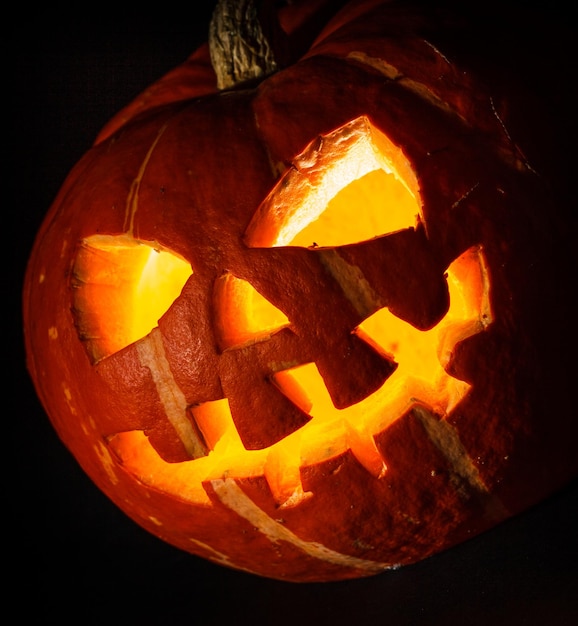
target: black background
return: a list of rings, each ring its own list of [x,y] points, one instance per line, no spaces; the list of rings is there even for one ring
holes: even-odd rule
[[[8,313],[10,357],[2,365],[10,374],[4,396],[4,444],[9,462],[3,473],[4,569],[8,604],[20,621],[73,623],[81,625],[126,624],[177,626],[182,624],[327,625],[357,624],[434,625],[533,625],[564,626],[578,623],[578,489],[574,483],[536,507],[477,538],[418,564],[366,579],[337,583],[313,584],[282,583],[228,570],[181,552],[148,535],[113,506],[91,483],[59,440],[39,404],[25,368],[21,327],[20,293],[26,260],[41,220],[67,174],[108,119],[149,84],[184,59],[204,38],[211,10],[201,2],[190,6],[152,6],[121,18],[90,5],[66,12],[53,5],[29,11],[21,10],[9,29],[4,92],[9,104],[5,130],[10,140],[3,158],[9,195],[3,211],[10,219],[7,264],[3,275]],[[534,92],[544,94],[545,114],[553,129],[545,132],[550,150],[568,150],[567,164],[557,180],[562,198],[575,220],[570,170],[576,100],[574,39],[569,17],[555,3],[539,10],[487,2],[484,6],[460,11],[475,18],[475,37],[468,36],[473,55],[496,60],[507,54],[510,70],[523,75]],[[576,411],[576,402],[569,399],[570,410]]]

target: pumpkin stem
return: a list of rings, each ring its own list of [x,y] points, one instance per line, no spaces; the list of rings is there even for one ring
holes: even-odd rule
[[[209,29],[209,45],[212,65],[217,76],[217,85],[220,90],[228,89],[250,81],[261,79],[278,70],[278,63],[274,56],[273,48],[264,31],[257,6],[257,0],[217,0],[217,4],[213,13]],[[271,5],[265,2],[265,8]]]

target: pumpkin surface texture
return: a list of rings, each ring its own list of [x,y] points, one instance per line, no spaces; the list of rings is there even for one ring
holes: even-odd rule
[[[420,560],[478,534],[540,501],[578,474],[570,439],[577,429],[558,389],[570,389],[570,373],[557,358],[568,309],[546,305],[564,300],[568,284],[559,275],[558,228],[549,187],[533,167],[517,137],[508,88],[495,93],[443,39],[424,15],[396,2],[317,0],[273,8],[273,3],[218,3],[209,42],[116,114],[66,180],[40,230],[30,257],[24,288],[24,322],[29,371],[45,409],[62,440],[97,486],[134,521],[169,544],[225,566],[286,581],[328,581],[367,576]]]

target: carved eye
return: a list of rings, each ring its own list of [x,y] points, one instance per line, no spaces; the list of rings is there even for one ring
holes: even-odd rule
[[[82,240],[73,269],[73,283],[74,291],[73,308],[78,331],[92,361],[97,362],[147,335],[178,296],[192,273],[190,264],[170,251],[160,249],[151,243],[136,240],[127,235],[111,236],[95,235]]]
[[[421,211],[417,180],[409,162],[401,150],[397,147],[365,117],[360,117],[331,133],[316,140],[293,162],[293,166],[257,211],[247,231],[246,242],[252,247],[293,245],[308,247],[338,246],[360,242],[416,225]]]

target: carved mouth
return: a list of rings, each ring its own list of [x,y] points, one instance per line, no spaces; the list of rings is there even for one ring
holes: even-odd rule
[[[86,238],[81,244],[74,268],[74,305],[79,333],[94,364],[136,342],[142,365],[149,368],[168,417],[192,459],[170,464],[160,457],[142,431],[121,432],[107,440],[123,467],[146,483],[194,502],[209,503],[202,482],[223,478],[265,475],[277,502],[295,504],[303,495],[299,468],[322,462],[350,449],[365,470],[378,479],[388,470],[373,438],[416,404],[444,417],[465,397],[471,385],[446,373],[456,344],[485,329],[491,323],[490,282],[482,248],[473,246],[454,261],[446,271],[450,300],[448,312],[434,327],[418,329],[383,306],[362,273],[331,253],[334,247],[360,243],[415,227],[420,220],[421,206],[415,175],[405,156],[365,118],[360,118],[311,144],[295,162],[256,213],[246,232],[246,244],[252,248],[295,246],[317,250],[362,322],[350,331],[398,366],[383,384],[360,402],[337,409],[316,363],[271,363],[271,379],[277,389],[307,416],[310,421],[270,446],[249,451],[241,440],[226,397],[193,405],[187,404],[169,368],[157,364],[164,358],[161,340],[155,342],[157,321],[176,299],[194,272],[185,260],[149,242],[139,241],[128,235]],[[291,326],[292,320],[245,280],[229,272],[216,279],[213,296],[215,338],[221,352],[241,349],[266,340]]]

